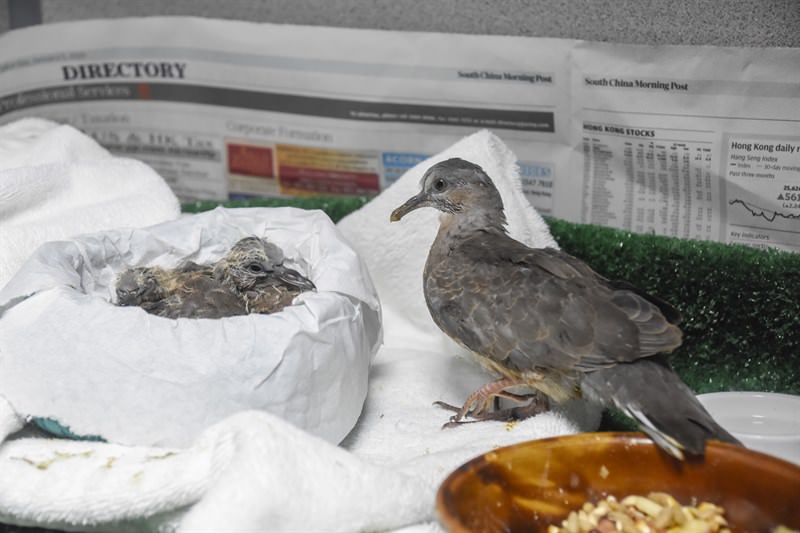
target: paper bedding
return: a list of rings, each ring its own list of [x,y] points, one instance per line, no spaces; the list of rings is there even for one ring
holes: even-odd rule
[[[280,207],[276,209],[221,209],[140,229],[110,230],[42,244],[0,294],[0,344],[9,355],[0,359],[0,390],[21,414],[60,421],[76,435],[97,435],[119,444],[186,447],[210,425],[245,409],[264,409],[336,444],[349,432],[358,417],[366,394],[369,364],[381,340],[379,303],[364,266],[352,249],[345,245],[329,218],[320,212]],[[135,307],[113,307],[115,276],[133,265],[175,266],[185,259],[204,265],[216,262],[237,240],[248,235],[265,236],[298,262],[289,265],[311,277],[319,290],[301,293],[284,312],[213,320],[162,319]]]
[[[323,214],[292,209],[219,209],[198,215],[179,217],[172,192],[156,185],[145,191],[150,205],[168,208],[104,226],[99,220],[115,220],[115,211],[102,215],[104,200],[87,207],[77,205],[76,175],[91,184],[90,167],[117,183],[153,177],[148,167],[115,158],[75,130],[42,121],[0,127],[0,149],[53,145],[55,177],[24,158],[0,171],[0,227],[39,228],[37,247],[4,266],[12,274],[0,291],[0,438],[0,522],[76,531],[437,531],[433,498],[440,482],[458,465],[493,448],[530,439],[593,430],[599,423],[600,409],[575,401],[520,423],[484,422],[441,430],[450,414],[431,405],[436,399],[459,405],[470,392],[491,378],[432,323],[422,298],[422,267],[439,222],[433,209],[420,210],[391,225],[389,212],[416,192],[421,175],[434,162],[458,155],[480,164],[495,180],[505,202],[511,235],[530,244],[555,245],[544,223],[523,197],[514,155],[492,132],[478,131],[411,170],[387,190],[334,227]],[[278,315],[234,317],[216,320],[158,319],[139,309],[112,307],[114,273],[127,264],[170,264],[186,258],[202,263],[214,260],[245,232],[272,237],[319,288],[300,296],[291,307]],[[51,417],[77,434],[102,436],[107,442],[47,438],[23,425],[28,417]],[[48,210],[25,189],[13,195],[30,198],[21,208],[6,205],[9,190],[26,188],[24,176],[38,175],[50,192]],[[134,187],[109,201],[109,210],[139,194]],[[75,219],[72,229],[53,230],[63,216]]]

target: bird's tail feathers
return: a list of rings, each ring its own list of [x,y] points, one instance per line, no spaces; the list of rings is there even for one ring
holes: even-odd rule
[[[630,407],[623,409],[625,413],[632,417],[639,423],[640,429],[644,432],[662,449],[672,456],[679,460],[684,460],[684,446],[674,438],[660,430],[640,409]]]
[[[652,357],[595,371],[587,375],[582,386],[590,396],[617,407],[637,421],[643,431],[658,445],[672,456],[682,460],[685,454],[699,456],[704,455],[706,440],[713,439],[742,445],[741,443],[713,419],[688,387],[661,357]]]

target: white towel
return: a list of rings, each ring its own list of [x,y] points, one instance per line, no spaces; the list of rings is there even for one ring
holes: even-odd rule
[[[407,531],[436,531],[434,499],[438,485],[458,464],[496,447],[529,439],[596,429],[600,410],[575,401],[520,423],[484,422],[441,430],[450,413],[430,405],[435,399],[460,404],[473,389],[492,379],[433,325],[424,306],[421,288],[422,265],[436,230],[436,215],[430,209],[416,211],[398,223],[388,224],[389,212],[418,191],[418,180],[431,163],[456,155],[479,163],[494,178],[505,200],[511,233],[529,243],[554,245],[546,227],[521,194],[514,156],[496,136],[482,130],[407,172],[398,182],[361,209],[341,221],[339,228],[366,261],[383,306],[385,341],[371,368],[367,401],[356,427],[339,447],[300,430],[270,414],[250,411],[236,414],[207,429],[191,446],[181,449],[126,447],[113,444],[12,438],[0,448],[0,521],[84,530],[117,531],[367,531],[403,528]],[[10,431],[20,426],[16,413],[0,401],[0,427]]]
[[[0,127],[0,289],[38,246],[44,242],[63,239],[79,234],[119,227],[142,227],[173,219],[180,215],[180,206],[176,197],[162,178],[148,166],[136,160],[114,157],[89,137],[74,128],[30,117]]]

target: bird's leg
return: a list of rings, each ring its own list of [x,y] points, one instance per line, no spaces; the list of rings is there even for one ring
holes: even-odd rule
[[[537,393],[522,395],[512,393],[504,389],[514,386],[521,385],[520,381],[505,377],[486,384],[471,394],[460,408],[440,401],[434,402],[434,405],[456,412],[444,427],[450,427],[469,422],[462,419],[466,417],[474,418],[474,421],[487,420],[504,420],[525,418],[546,410],[548,407],[544,398],[545,405],[542,409],[541,397]],[[532,398],[533,399],[528,405],[500,410],[492,410],[492,404],[500,397],[507,398],[519,402],[525,402]]]
[[[496,410],[491,413],[491,419],[511,421],[512,420],[523,420],[541,413],[546,412],[550,409],[549,400],[547,396],[538,392],[523,395],[531,400],[525,405]]]

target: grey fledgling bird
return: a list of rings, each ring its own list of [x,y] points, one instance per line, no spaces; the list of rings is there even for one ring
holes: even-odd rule
[[[421,191],[391,213],[392,222],[421,207],[434,207],[444,213],[424,269],[424,295],[433,320],[446,334],[479,356],[483,365],[501,377],[470,395],[460,409],[439,403],[456,411],[450,424],[462,423],[464,418],[485,419],[534,414],[545,407],[537,397],[527,406],[492,412],[496,396],[522,400],[530,396],[511,393],[508,389],[522,385],[540,392],[557,402],[581,396],[608,406],[615,405],[638,422],[642,429],[666,452],[681,459],[687,454],[703,455],[707,438],[740,444],[708,414],[685,383],[672,370],[665,355],[681,345],[680,314],[670,305],[625,282],[609,281],[578,259],[554,248],[533,249],[509,237],[500,193],[480,166],[455,157],[432,166],[422,178]]]
[[[231,249],[213,268],[213,277],[241,298],[250,313],[270,313],[278,311],[289,305],[298,294],[316,289],[313,282],[295,270],[284,265],[284,254],[279,247],[265,239],[253,236],[240,239]]]
[[[275,245],[264,239],[253,236],[240,239],[223,258],[213,265],[200,265],[189,261],[173,269],[157,267],[135,267],[122,272],[118,277],[116,285],[117,305],[126,306],[140,306],[148,312],[166,318],[217,318],[255,313],[267,314],[279,311],[291,303],[299,293],[315,289],[313,282],[292,269],[285,266],[283,252]]]
[[[243,315],[248,313],[246,305],[240,297],[223,284],[212,278],[210,268],[191,263],[175,269],[167,269],[155,266],[149,267],[135,267],[122,272],[118,277],[116,286],[117,306],[140,306],[149,313],[166,318],[221,318],[227,316]]]

